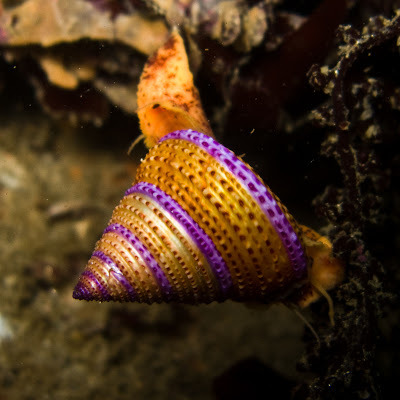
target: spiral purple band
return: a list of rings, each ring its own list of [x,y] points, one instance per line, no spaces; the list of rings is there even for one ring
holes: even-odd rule
[[[82,275],[83,276],[89,279],[96,287],[101,294],[103,299],[107,301],[108,301],[112,299],[111,295],[108,292],[105,286],[101,284],[95,275],[91,271],[87,270],[85,270]]]
[[[88,286],[83,282],[87,279],[90,283],[90,287],[94,285],[96,287],[95,291],[101,293],[98,299],[108,301],[112,300],[112,296],[108,292],[106,288],[101,284],[95,275],[90,270],[85,270],[80,277],[85,279],[79,281],[74,290],[73,294],[73,298],[78,299],[91,300],[95,299],[94,293],[88,289]]]
[[[155,185],[145,182],[139,182],[125,192],[126,196],[133,193],[140,193],[148,196],[160,206],[164,210],[168,212],[184,229],[187,234],[206,258],[220,286],[222,294],[226,295],[232,286],[231,276],[228,268],[225,262],[213,242],[203,230],[189,215],[177,202]]]
[[[112,274],[115,279],[122,285],[126,291],[129,297],[130,301],[134,301],[138,299],[133,288],[129,282],[125,277],[120,271],[117,266],[110,257],[105,254],[101,251],[98,250],[93,252],[92,257],[96,257],[109,267],[109,274]]]
[[[212,156],[237,178],[253,197],[265,214],[278,234],[285,248],[296,276],[301,277],[307,272],[307,263],[305,254],[299,239],[293,228],[281,209],[271,194],[265,186],[251,170],[231,151],[210,137],[197,131],[189,130],[180,130],[171,133],[160,139],[159,143],[167,140],[174,139],[186,140],[198,146]]]
[[[113,232],[121,236],[130,243],[130,244],[140,255],[142,259],[150,270],[155,278],[166,300],[170,300],[172,292],[172,288],[169,282],[162,269],[153,256],[143,243],[141,243],[139,239],[126,228],[122,225],[115,223],[110,225],[104,230],[104,234],[108,232]]]

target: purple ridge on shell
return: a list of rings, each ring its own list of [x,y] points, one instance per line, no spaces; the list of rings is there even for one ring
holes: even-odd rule
[[[129,296],[129,298],[132,302],[136,298],[134,290],[130,284],[126,279],[121,273],[116,265],[110,257],[105,254],[101,251],[98,250],[93,252],[92,257],[98,258],[99,260],[109,268],[109,273],[113,275],[120,283],[125,289]],[[112,300],[112,296],[107,290],[107,289],[97,278],[91,271],[87,270],[81,275],[85,276],[93,282],[98,288],[102,295],[102,299],[106,301]]]
[[[220,286],[222,294],[226,296],[232,286],[232,279],[228,268],[221,255],[208,235],[204,231],[190,216],[177,202],[155,185],[145,182],[139,182],[125,192],[125,196],[129,195],[133,193],[140,193],[148,196],[161,207],[165,211],[183,227],[187,234],[206,258]]]
[[[86,278],[90,282],[90,286],[95,289],[95,291],[101,293],[101,299],[107,301],[112,300],[112,297],[105,286],[103,286],[94,273],[89,270],[85,270],[82,274],[82,277]],[[76,286],[73,293],[73,297],[77,299],[84,300],[88,300],[88,301],[97,299],[93,292],[90,291],[87,286],[80,280]]]
[[[190,129],[188,130],[180,130],[170,133],[159,140],[159,143],[172,139],[185,140],[197,145],[212,156],[237,178],[253,197],[265,214],[278,234],[285,248],[292,267],[296,276],[301,277],[307,272],[307,260],[299,239],[293,228],[281,209],[271,194],[265,186],[260,180],[233,152],[222,145],[212,138],[202,133]]]
[[[167,301],[171,299],[172,291],[172,287],[164,273],[164,272],[153,256],[143,243],[131,232],[127,228],[120,224],[115,223],[108,226],[102,233],[113,232],[121,236],[130,243],[130,244],[139,254],[143,261],[150,270],[157,282],[160,288],[163,295]]]
[[[117,266],[112,259],[101,251],[97,250],[97,251],[93,252],[92,256],[97,258],[109,267],[109,274],[112,274],[114,278],[118,281],[128,294],[130,302],[137,299],[134,289],[129,282],[121,272]]]
[[[85,270],[82,275],[89,279],[90,280],[92,284],[94,284],[101,294],[101,298],[107,301],[111,300],[112,298],[111,294],[108,292],[107,288],[103,285],[102,284],[93,272],[89,270]]]
[[[88,300],[86,301],[94,300],[93,292],[92,294],[85,286],[84,284],[80,279],[74,289],[73,293],[73,297],[74,299],[83,300]]]

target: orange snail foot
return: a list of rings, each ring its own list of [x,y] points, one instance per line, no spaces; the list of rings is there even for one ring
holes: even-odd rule
[[[323,296],[327,299],[329,306],[329,313],[330,319],[333,325],[333,317],[334,313],[332,300],[327,292],[335,287],[344,280],[344,265],[340,260],[332,256],[332,244],[327,238],[320,235],[308,227],[301,226],[303,233],[303,238],[306,249],[307,255],[312,260],[312,264],[309,268],[309,273],[308,284],[304,287],[299,296],[294,299],[295,303],[302,308],[306,307]]]
[[[213,137],[213,133],[201,104],[199,93],[193,82],[193,76],[189,67],[189,63],[183,40],[175,28],[168,41],[149,58],[142,73],[138,87],[137,98],[138,114],[141,130],[145,138],[145,143],[149,148],[153,146],[164,136],[173,131],[191,128]]]
[[[145,137],[145,143],[148,148],[152,147],[158,142],[160,138],[171,132],[182,129],[189,128],[200,131],[205,131],[204,127],[201,121],[197,121],[196,119],[177,104],[168,99],[164,101],[155,102],[154,104],[150,104],[138,110],[138,114],[140,119],[140,123]],[[209,136],[213,136],[210,129],[206,132]]]

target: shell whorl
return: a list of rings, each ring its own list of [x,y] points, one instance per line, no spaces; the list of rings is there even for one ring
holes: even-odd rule
[[[278,199],[246,163],[213,139],[201,133],[191,130],[179,130],[166,135],[150,151],[138,169],[135,182],[115,209],[108,226],[98,242],[90,260],[74,291],[74,297],[80,299],[106,301],[136,301],[149,303],[167,301],[175,301],[194,304],[231,299],[246,301],[265,301],[281,298],[307,277],[307,260],[301,239],[300,228]]]

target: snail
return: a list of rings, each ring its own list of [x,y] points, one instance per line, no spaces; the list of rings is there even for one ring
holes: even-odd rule
[[[229,299],[249,303],[261,303],[282,302],[303,307],[315,300],[322,294],[331,302],[327,291],[339,283],[343,276],[343,267],[340,261],[332,256],[332,246],[328,239],[319,235],[311,229],[298,224],[278,198],[248,164],[213,138],[209,129],[204,133],[188,128],[158,134],[157,127],[207,126],[201,113],[184,114],[188,107],[178,106],[174,100],[180,96],[174,95],[173,104],[168,100],[155,104],[150,101],[139,116],[143,131],[151,128],[151,140],[155,143],[139,166],[133,186],[128,189],[114,212],[73,292],[75,299],[102,301],[134,301],[146,303],[177,302],[192,304],[221,302]],[[146,68],[161,65],[153,60],[145,69],[141,79],[149,82],[149,72]],[[180,37],[174,36],[175,44],[182,45]],[[173,47],[170,42],[165,48],[169,52]],[[164,62],[167,58],[163,52],[161,57]]]
[[[339,263],[330,256],[331,248],[329,242],[312,231],[299,225],[280,201],[249,166],[232,152],[209,136],[189,129],[176,131],[164,136],[150,151],[138,169],[135,182],[115,209],[108,225],[97,244],[94,252],[73,293],[75,299],[106,301],[168,302],[173,301],[191,304],[207,303],[229,299],[248,302],[269,302],[290,299],[305,306],[316,292],[325,291],[337,283],[335,279],[326,281],[325,275],[341,269]]]

